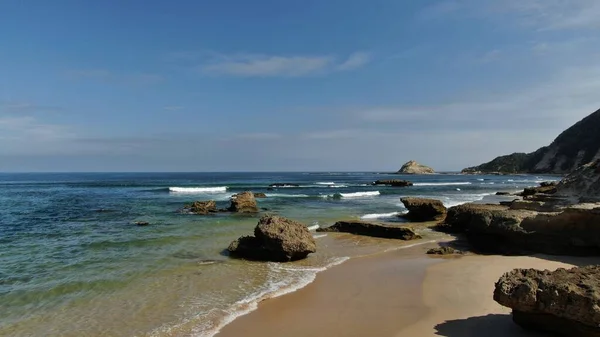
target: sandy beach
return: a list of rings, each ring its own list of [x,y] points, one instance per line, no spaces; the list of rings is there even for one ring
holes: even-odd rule
[[[523,330],[512,322],[509,310],[494,302],[492,296],[495,283],[502,274],[516,268],[554,269],[576,265],[598,263],[598,259],[586,258],[514,257],[469,255],[460,257],[438,258],[426,256],[425,251],[437,244],[425,244],[419,246],[362,258],[357,258],[319,274],[314,283],[294,293],[262,302],[256,311],[239,318],[224,328],[217,336],[222,337],[254,336],[269,337],[323,336],[346,337],[373,336],[389,337],[434,336],[458,337],[545,336]]]

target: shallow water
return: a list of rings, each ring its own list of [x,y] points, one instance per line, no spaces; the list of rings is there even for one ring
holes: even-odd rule
[[[421,196],[438,198],[448,206],[481,199],[498,191],[512,191],[554,178],[529,176],[466,176],[458,175],[396,176],[368,173],[113,173],[109,174],[0,174],[0,336],[210,336],[229,320],[254,308],[259,300],[294,290],[312,281],[317,273],[347,258],[399,247],[399,242],[343,235],[317,234],[318,252],[306,260],[288,264],[260,263],[229,259],[223,251],[233,239],[251,232],[259,217],[234,215],[195,216],[176,212],[188,201],[214,199],[223,207],[232,194],[246,190],[266,193],[269,198],[257,200],[262,208],[300,221],[309,226],[327,226],[342,218],[358,218],[400,221],[395,214],[406,211],[398,198],[405,196]],[[409,188],[395,188],[369,185],[372,181],[389,178],[411,179],[417,185]],[[297,184],[301,186],[268,190],[268,185],[281,182]],[[148,221],[150,226],[135,226],[136,221]],[[435,233],[424,233],[427,238]]]

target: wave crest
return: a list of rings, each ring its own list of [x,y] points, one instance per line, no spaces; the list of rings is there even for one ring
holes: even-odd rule
[[[222,193],[227,191],[227,187],[226,186],[223,186],[219,187],[169,187],[169,192],[176,193]]]

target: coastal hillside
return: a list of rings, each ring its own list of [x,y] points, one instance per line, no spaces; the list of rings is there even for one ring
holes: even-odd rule
[[[549,146],[543,147],[532,153],[515,153],[499,157],[487,163],[477,166],[464,169],[462,173],[540,173],[563,174],[572,172],[580,166],[600,158],[600,110],[597,110],[562,133]]]

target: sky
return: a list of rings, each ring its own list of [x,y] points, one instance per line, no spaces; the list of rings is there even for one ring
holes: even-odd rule
[[[96,171],[393,171],[412,158],[441,171],[460,170],[512,152],[528,152],[550,143],[560,132],[600,107],[600,0],[186,0],[170,1],[114,0],[92,1],[68,0],[4,0],[0,2],[0,171]]]

